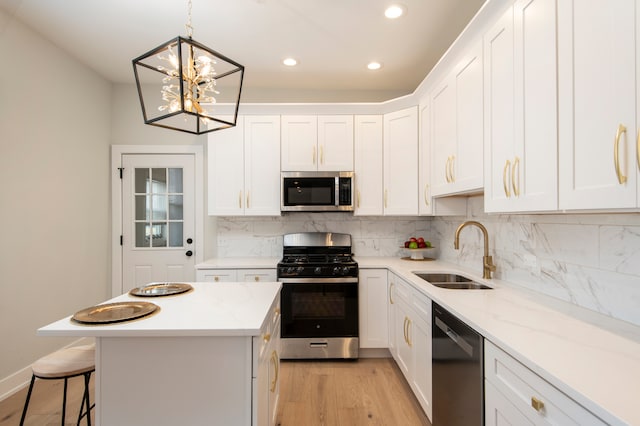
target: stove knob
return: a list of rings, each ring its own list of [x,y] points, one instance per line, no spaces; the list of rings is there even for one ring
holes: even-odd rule
[[[339,266],[335,266],[332,271],[333,275],[339,275],[340,273],[340,268]]]
[[[292,267],[288,267],[286,271],[287,274],[292,274],[294,270],[294,268]]]
[[[349,272],[349,268],[348,266],[344,266],[342,269],[342,274],[345,275]]]
[[[304,267],[300,266],[298,266],[296,271],[300,274],[301,273],[304,271]]]
[[[318,275],[321,274],[322,270],[321,267],[315,267],[314,269],[314,273]]]

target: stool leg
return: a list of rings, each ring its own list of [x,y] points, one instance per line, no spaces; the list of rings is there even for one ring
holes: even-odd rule
[[[64,383],[63,403],[62,408],[62,414],[61,425],[64,426],[65,421],[66,409],[67,389],[68,378],[66,377],[65,376]]]
[[[25,404],[19,425],[22,426],[24,425],[24,423],[26,416],[27,411],[35,380],[35,375],[32,375],[32,376],[25,403]]]
[[[78,419],[77,426],[79,426],[81,421],[82,417],[86,415],[87,417],[87,426],[91,426],[91,422],[90,413],[91,408],[89,394],[89,387],[90,377],[92,372],[84,373],[84,379],[85,385],[83,398],[81,404],[80,411]],[[86,412],[82,413],[85,408],[82,407],[86,404]]]

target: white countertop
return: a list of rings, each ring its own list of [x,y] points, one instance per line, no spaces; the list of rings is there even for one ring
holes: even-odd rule
[[[481,261],[478,262],[478,271],[474,273],[449,263],[440,261],[412,261],[393,258],[369,258],[357,257],[359,268],[386,268],[403,278],[424,294],[456,315],[489,340],[513,356],[532,370],[606,422],[612,424],[640,425],[640,410],[637,405],[640,394],[640,328],[545,296],[519,289],[498,280],[481,280]],[[437,288],[412,274],[419,271],[458,273],[491,286],[493,290],[462,291]]]
[[[151,302],[159,306],[160,310],[148,316],[133,321],[101,325],[82,325],[71,321],[70,316],[39,329],[37,335],[50,336],[113,337],[172,336],[255,336],[260,334],[260,330],[273,303],[279,295],[281,283],[190,283],[194,288],[189,292],[172,296],[158,297],[136,297],[125,294],[112,299],[106,302],[139,301]]]
[[[277,258],[247,257],[245,258],[217,258],[209,259],[201,263],[195,265],[196,270],[217,269],[275,269],[278,263],[281,259]]]

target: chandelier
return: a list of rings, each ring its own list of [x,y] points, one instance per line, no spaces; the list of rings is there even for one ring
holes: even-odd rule
[[[195,134],[201,134],[232,127],[236,124],[245,67],[192,39],[193,29],[191,25],[191,0],[188,0],[188,9],[187,38],[179,36],[132,60],[132,62],[145,124],[162,127]]]

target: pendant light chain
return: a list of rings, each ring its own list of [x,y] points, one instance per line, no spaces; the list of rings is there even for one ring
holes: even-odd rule
[[[187,34],[190,40],[192,37],[193,30],[192,23],[192,0],[188,0],[188,22],[186,25]]]

